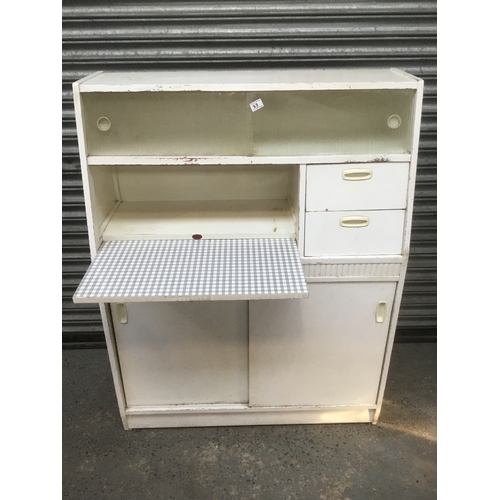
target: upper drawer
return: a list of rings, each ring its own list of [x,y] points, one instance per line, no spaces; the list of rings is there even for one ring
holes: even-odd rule
[[[409,170],[409,163],[352,163],[354,164],[307,165],[306,211],[353,210],[388,209],[405,209],[407,201],[407,190]]]

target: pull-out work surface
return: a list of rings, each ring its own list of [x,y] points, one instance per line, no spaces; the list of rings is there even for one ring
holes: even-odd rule
[[[75,293],[74,301],[79,303],[114,302],[189,301],[196,300],[231,300],[301,298],[309,296],[295,240],[287,238],[257,238],[250,239],[176,240],[125,240],[104,242]]]

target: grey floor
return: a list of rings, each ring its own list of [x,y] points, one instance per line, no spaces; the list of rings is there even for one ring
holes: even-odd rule
[[[378,425],[357,424],[165,429],[124,431],[118,413],[106,350],[72,350],[63,352],[63,499],[190,499],[333,499],[357,500],[364,499],[404,500],[436,498],[436,343],[395,344],[382,412]]]

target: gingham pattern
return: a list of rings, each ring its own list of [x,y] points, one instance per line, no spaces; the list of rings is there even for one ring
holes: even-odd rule
[[[125,302],[191,300],[228,300],[269,298],[297,298],[309,296],[297,248],[293,239],[280,238],[276,239],[155,240],[140,240],[110,241],[103,243],[73,297],[74,302]]]

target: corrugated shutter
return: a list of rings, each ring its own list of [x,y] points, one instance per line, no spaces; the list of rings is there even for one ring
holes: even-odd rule
[[[231,1],[213,1],[151,3],[135,1],[119,2],[88,0],[73,1],[63,0],[63,232],[63,344],[67,347],[104,346],[103,331],[98,308],[94,306],[73,305],[71,298],[90,261],[71,87],[72,82],[97,70],[142,70],[214,67],[398,67],[425,79],[425,94],[410,262],[396,337],[396,341],[423,341],[436,339],[436,98],[436,2],[324,1],[307,2]]]

